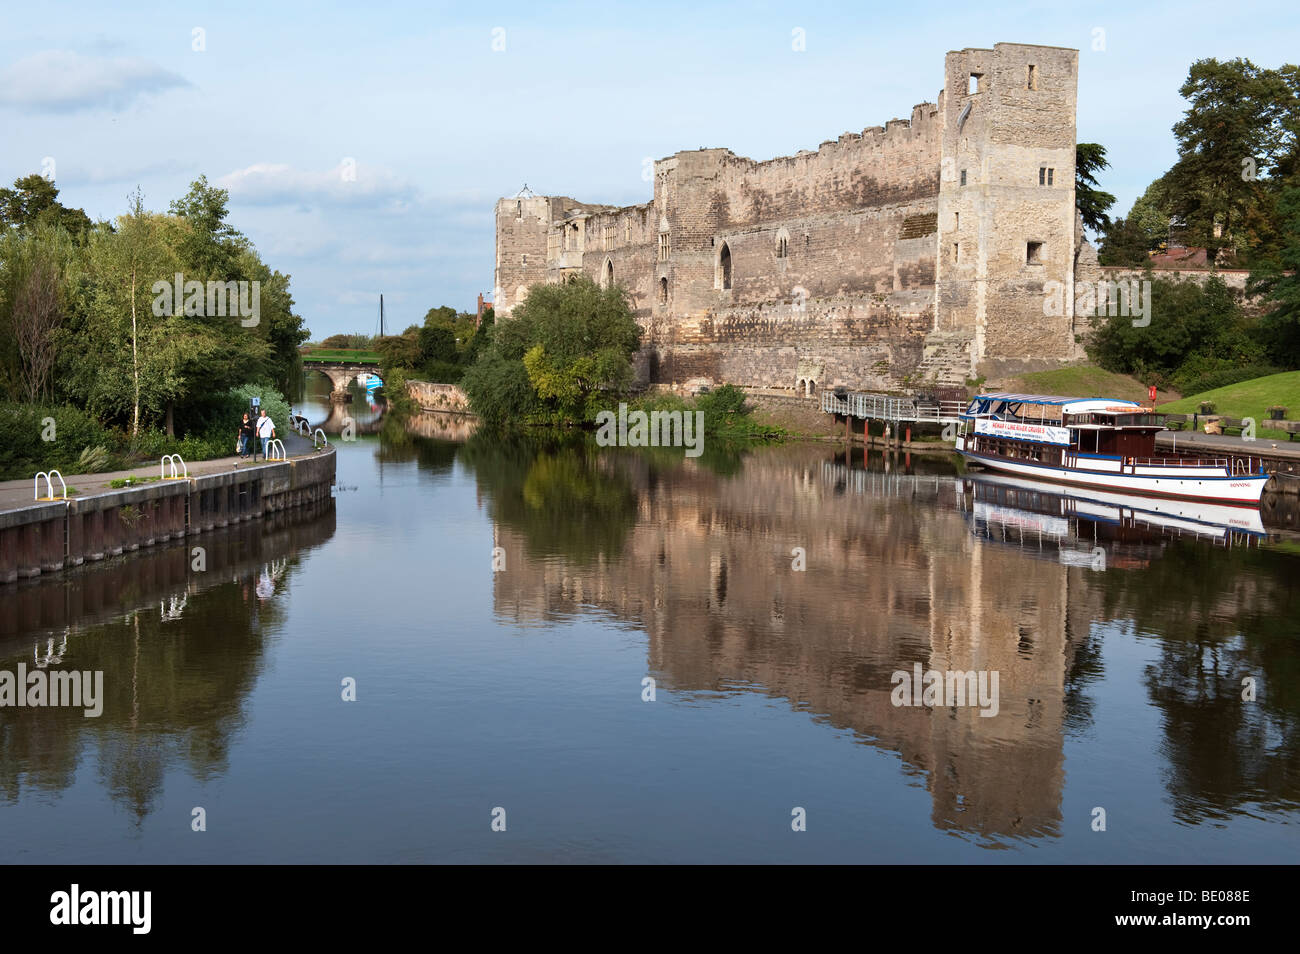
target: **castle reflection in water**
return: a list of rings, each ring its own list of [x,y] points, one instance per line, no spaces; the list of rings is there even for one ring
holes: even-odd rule
[[[1285,664],[1274,655],[1276,629],[1293,612],[1285,568],[1260,551],[1265,535],[1153,520],[1122,508],[1100,507],[1042,488],[1005,486],[948,473],[905,473],[895,460],[864,467],[829,448],[770,448],[718,473],[680,460],[574,452],[538,455],[522,480],[537,501],[553,508],[563,494],[549,485],[566,480],[572,495],[568,524],[599,523],[604,540],[581,539],[567,552],[521,495],[485,476],[496,539],[511,571],[495,575],[495,609],[500,618],[528,625],[597,610],[634,622],[648,635],[648,670],[662,689],[684,693],[762,692],[898,756],[931,794],[933,826],[993,840],[1055,836],[1061,828],[1067,733],[1086,733],[1095,702],[1091,689],[1103,673],[1101,641],[1118,630],[1151,632],[1161,638],[1162,664],[1147,679],[1150,702],[1164,708],[1174,810],[1192,821],[1255,800],[1296,805],[1296,711],[1276,691],[1268,705],[1240,705],[1240,674],[1249,671],[1264,684],[1280,683]],[[1001,711],[990,719],[974,707],[897,707],[891,702],[892,674],[918,664],[933,670],[998,671]],[[620,497],[625,503],[624,528],[611,538],[609,524]],[[792,569],[796,547],[806,552],[806,571]],[[1268,744],[1264,737],[1279,732],[1293,744]]]

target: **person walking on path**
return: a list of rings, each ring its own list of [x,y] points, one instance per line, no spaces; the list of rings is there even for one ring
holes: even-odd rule
[[[248,413],[245,411],[239,430],[239,457],[246,458],[254,452],[253,442],[255,437],[255,427]]]
[[[265,408],[263,408],[258,419],[256,432],[261,441],[262,447],[262,454],[264,461],[267,457],[269,441],[275,436],[275,428],[272,420],[267,414]]]

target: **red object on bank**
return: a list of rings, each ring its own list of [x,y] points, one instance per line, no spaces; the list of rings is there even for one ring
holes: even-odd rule
[[[1157,386],[1149,386],[1148,394],[1150,402],[1154,405],[1157,397]]]

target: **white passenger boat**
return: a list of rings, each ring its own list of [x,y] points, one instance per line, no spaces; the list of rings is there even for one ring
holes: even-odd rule
[[[1106,491],[1258,507],[1268,478],[1260,458],[1246,455],[1205,458],[1179,452],[1156,452],[1155,437],[1164,428],[1163,416],[1133,401],[1000,393],[976,395],[960,418],[962,423],[955,447],[968,461],[1008,474]]]

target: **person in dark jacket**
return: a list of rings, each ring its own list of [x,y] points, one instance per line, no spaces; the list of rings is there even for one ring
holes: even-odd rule
[[[254,442],[255,434],[255,429],[248,413],[245,411],[239,430],[240,454],[240,458],[247,458],[251,452],[255,454],[255,446]]]

